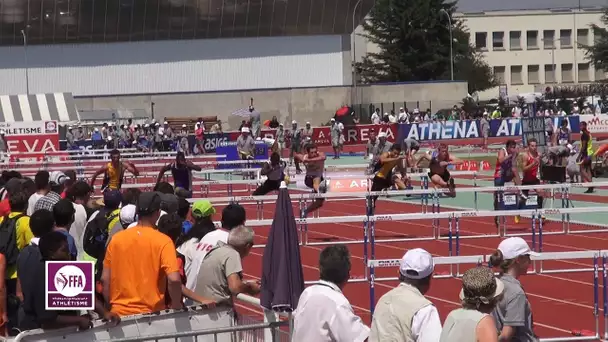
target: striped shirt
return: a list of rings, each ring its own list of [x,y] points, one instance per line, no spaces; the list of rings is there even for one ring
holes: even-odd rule
[[[39,211],[37,210],[45,209],[51,212],[53,211],[53,206],[58,202],[61,200],[61,196],[58,194],[52,191],[50,191],[43,197],[39,199],[36,203],[34,207],[34,212]]]

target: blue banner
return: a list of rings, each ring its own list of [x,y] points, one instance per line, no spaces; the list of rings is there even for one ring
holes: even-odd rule
[[[398,140],[401,141],[406,138],[415,139],[419,141],[426,141],[445,140],[460,139],[479,138],[483,137],[479,120],[468,120],[466,121],[455,121],[435,122],[411,124],[400,124],[398,131]],[[489,137],[512,137],[521,136],[521,126],[519,118],[506,118],[502,119],[489,120],[490,131]],[[554,118],[554,127],[557,128],[563,119],[569,120],[569,127],[572,133],[580,133],[580,121],[578,116],[569,116],[567,117],[558,117]]]
[[[218,146],[228,143],[234,136],[234,141],[236,141],[236,137],[238,137],[238,133],[222,133],[218,134],[205,134],[204,139],[204,147],[207,153],[215,153]],[[88,139],[89,140],[75,141],[75,146],[71,149],[76,150],[81,150],[85,155],[90,153],[86,151],[90,151],[94,149],[103,149],[105,145],[103,141],[95,141]],[[195,135],[189,135],[188,140],[189,147],[191,154],[196,143]],[[60,143],[60,150],[67,150],[67,142],[63,139]],[[97,148],[94,146],[97,145]]]

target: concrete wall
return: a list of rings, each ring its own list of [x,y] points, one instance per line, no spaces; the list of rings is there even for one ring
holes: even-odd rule
[[[225,124],[224,129],[233,129],[238,126],[241,119],[230,114],[234,111],[249,106],[249,98],[254,98],[255,108],[262,113],[262,121],[277,116],[280,122],[287,123],[296,120],[301,123],[309,121],[315,126],[327,122],[339,107],[351,102],[351,87],[322,87],[320,88],[308,88],[223,92],[155,95],[133,96],[77,97],[75,101],[79,110],[115,109],[119,110],[142,109],[152,112],[152,103],[154,103],[154,117],[161,120],[165,117],[193,117],[217,115]],[[425,109],[430,107],[434,110],[451,107],[461,101],[467,94],[467,82],[434,82],[432,83],[415,83],[363,86],[357,87],[358,103],[366,104],[388,104],[394,102],[405,103],[411,108],[410,103],[420,102],[420,108]]]

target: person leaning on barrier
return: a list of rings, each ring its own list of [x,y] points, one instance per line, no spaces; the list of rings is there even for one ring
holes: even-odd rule
[[[350,277],[351,264],[349,251],[345,245],[336,245],[327,247],[320,253],[319,261],[320,281],[305,289],[300,296],[294,315],[292,342],[306,342],[310,341],[321,342],[327,341],[338,342],[363,342],[369,337],[369,329],[354,312],[352,307],[348,300],[342,292]]]
[[[436,307],[423,295],[429,290],[434,271],[434,263],[432,255],[423,249],[418,248],[409,250],[403,257],[400,264],[399,274],[400,284],[381,297],[374,311],[369,342],[398,341],[412,341],[423,342],[438,341],[441,333],[441,322]]]
[[[260,291],[261,285],[259,281],[244,281],[243,278],[242,258],[246,257],[253,246],[254,232],[252,228],[241,225],[231,230],[228,239],[228,243],[218,242],[217,246],[210,251],[201,264],[199,272],[197,276],[195,294],[200,297],[208,299],[218,304],[214,312],[218,315],[218,320],[231,320],[234,316],[234,297],[240,294],[257,295]]]
[[[470,269],[465,272],[462,279],[462,289],[460,293],[460,298],[462,302],[462,308],[451,311],[446,320],[440,338],[439,342],[498,342],[498,334],[494,320],[491,314],[500,299],[504,289],[502,281],[496,278],[490,268],[483,266],[479,266]]]
[[[173,241],[168,236],[156,230],[156,223],[159,218],[161,209],[161,194],[154,192],[144,192],[140,196],[137,206],[138,221],[134,227],[122,231],[114,235],[107,246],[103,263],[102,281],[104,301],[110,304],[112,312],[120,316],[148,313],[165,309],[165,291],[167,290],[172,298],[181,298],[181,280]],[[182,302],[176,301],[171,303],[174,310],[182,308]]]
[[[531,250],[528,245],[521,237],[512,237],[504,240],[499,244],[498,249],[494,252],[490,258],[490,264],[494,267],[498,267],[500,271],[499,279],[503,282],[504,286],[503,296],[492,313],[495,321],[497,329],[500,334],[499,341],[537,342],[538,340],[533,330],[533,322],[530,304],[522,287],[518,279],[523,275],[526,275],[531,262],[530,256],[539,255]]]

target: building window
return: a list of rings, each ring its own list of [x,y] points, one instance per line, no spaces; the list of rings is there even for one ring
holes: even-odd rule
[[[561,67],[561,82],[564,83],[573,83],[573,64],[562,64]]]
[[[589,63],[579,63],[578,66],[578,82],[590,82],[589,65]]]
[[[555,69],[555,65],[546,65],[544,66],[545,72],[545,83],[555,83],[555,75],[556,71]]]
[[[581,45],[585,46],[589,44],[589,29],[578,29],[577,32],[577,40],[576,42],[579,48],[580,48]]]
[[[483,50],[487,49],[487,33],[485,32],[476,32],[475,35],[475,40],[476,48],[479,49],[483,49]]]
[[[528,72],[528,84],[538,84],[540,83],[539,74],[539,65],[529,65],[527,66]]]
[[[495,77],[496,80],[498,84],[505,84],[505,67],[503,66],[495,66],[493,69],[493,70]]]
[[[601,81],[606,79],[606,75],[604,70],[598,69],[596,66],[595,71],[595,81]]]
[[[521,31],[510,31],[509,35],[510,39],[510,49],[513,50],[521,50]]]
[[[564,30],[560,30],[560,48],[564,49],[565,48],[572,48],[572,30],[568,29],[562,29]]]
[[[538,49],[539,45],[538,44],[538,31],[527,31],[527,49]]]
[[[493,49],[497,50],[501,50],[504,49],[504,32],[494,32],[492,33],[493,43]]]
[[[510,67],[511,71],[510,76],[511,85],[521,85],[523,84],[522,77],[522,66],[520,65],[514,65]]]
[[[555,31],[553,30],[544,30],[543,33],[543,45],[545,49],[553,49],[554,47],[555,35]]]

